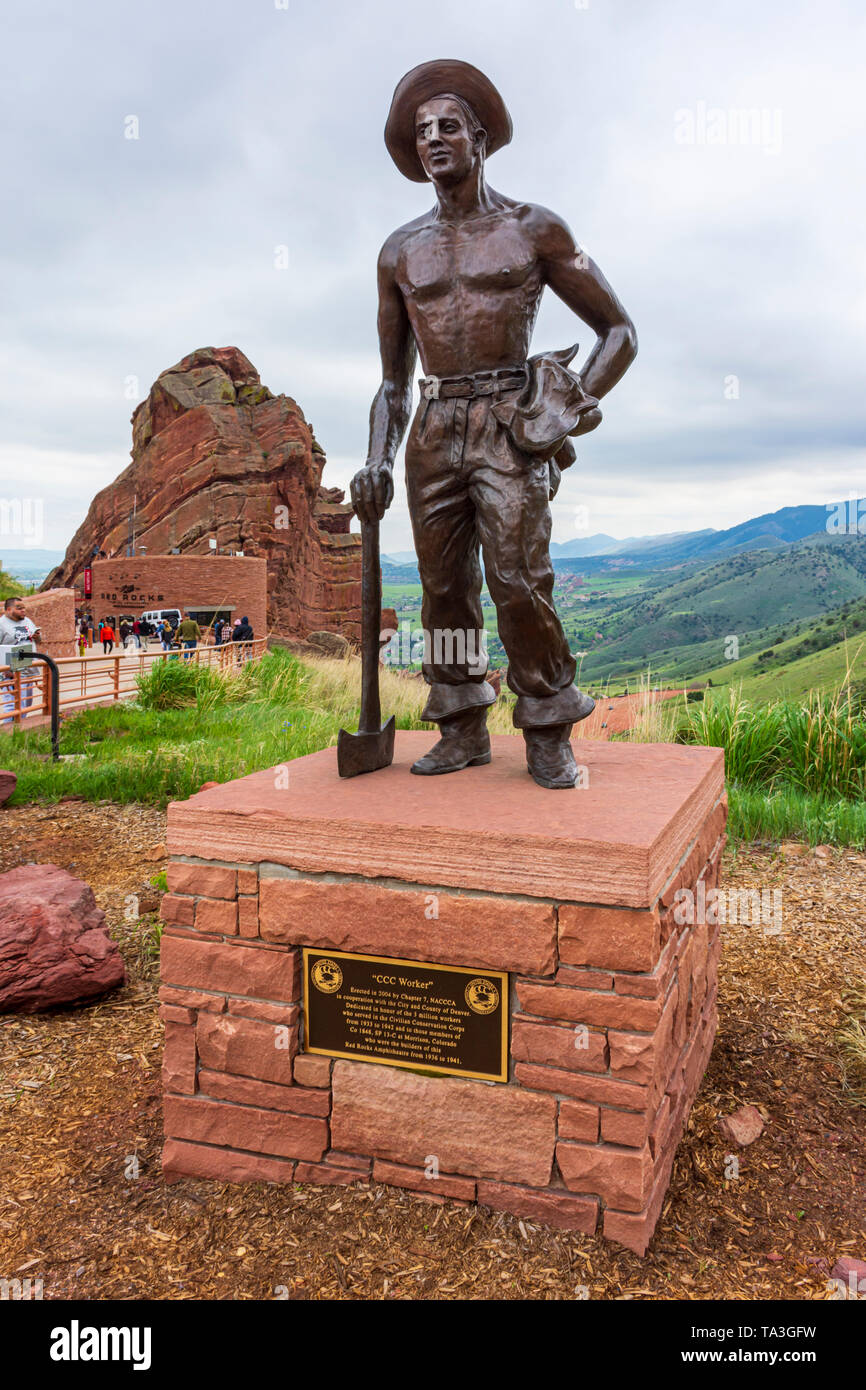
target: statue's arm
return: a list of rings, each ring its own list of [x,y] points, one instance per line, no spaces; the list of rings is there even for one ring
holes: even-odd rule
[[[400,234],[396,233],[385,243],[378,261],[378,329],[382,367],[382,382],[371,406],[368,454],[366,466],[356,474],[351,483],[351,496],[356,513],[362,521],[380,520],[393,498],[393,466],[395,456],[406,430],[411,412],[413,375],[416,357],[416,346],[403,297],[396,280],[396,262],[400,244]]]
[[[601,398],[618,382],[635,358],[637,351],[637,335],[631,319],[597,265],[576,243],[568,226],[554,214],[538,207],[534,211],[537,252],[546,283],[569,308],[595,332],[597,341],[578,374],[588,394]]]

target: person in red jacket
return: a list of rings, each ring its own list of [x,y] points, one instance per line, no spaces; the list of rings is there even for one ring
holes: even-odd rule
[[[101,622],[99,630],[99,639],[102,641],[104,654],[110,654],[116,641],[116,635],[111,625],[107,622]]]

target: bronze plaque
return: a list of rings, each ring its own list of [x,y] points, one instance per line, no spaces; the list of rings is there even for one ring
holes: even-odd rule
[[[305,1051],[446,1075],[457,1075],[502,1082],[507,1081],[509,995],[507,973],[332,951],[304,948]]]

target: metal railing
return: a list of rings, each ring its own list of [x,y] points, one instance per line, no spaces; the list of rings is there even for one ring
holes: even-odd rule
[[[131,698],[137,693],[137,677],[161,661],[189,661],[227,672],[262,657],[267,648],[267,638],[257,638],[247,642],[228,642],[219,646],[205,645],[165,652],[158,646],[147,650],[123,650],[108,654],[55,659],[59,674],[59,706],[61,710]],[[30,719],[51,717],[51,685],[48,672],[41,662],[13,673],[0,666],[0,727],[20,726]]]

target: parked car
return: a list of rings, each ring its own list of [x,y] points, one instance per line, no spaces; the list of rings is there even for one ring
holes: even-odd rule
[[[179,624],[182,616],[181,611],[177,608],[163,608],[165,609],[147,611],[141,614],[142,619],[154,625],[162,619],[167,622],[172,628],[176,628]]]

